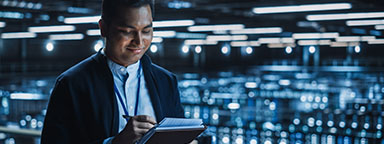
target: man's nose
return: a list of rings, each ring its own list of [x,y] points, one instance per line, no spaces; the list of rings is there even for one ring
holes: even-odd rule
[[[137,32],[134,39],[134,43],[140,48],[143,48],[144,47],[143,36],[141,32]]]

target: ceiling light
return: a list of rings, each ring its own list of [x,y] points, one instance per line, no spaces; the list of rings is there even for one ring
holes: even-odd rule
[[[206,34],[196,33],[191,33],[177,32],[176,34],[176,38],[183,39],[193,38],[200,39],[206,38],[207,35]]]
[[[318,43],[318,45],[330,45],[331,44],[331,40],[319,40]]]
[[[48,52],[54,51],[53,50],[54,48],[54,44],[52,42],[48,42],[48,44],[47,42],[45,47]]]
[[[221,48],[221,52],[224,54],[228,54],[229,50],[230,49],[226,46],[224,46]]]
[[[229,24],[227,25],[208,25],[192,26],[188,27],[188,31],[194,32],[199,31],[214,31],[231,30],[239,30],[244,28],[245,26],[242,24]]]
[[[281,43],[270,43],[266,46],[268,46],[268,48],[282,48],[286,47],[285,44]]]
[[[101,16],[88,16],[86,17],[72,17],[64,18],[64,23],[69,24],[78,24],[93,23],[98,23],[98,22],[101,18]]]
[[[201,46],[197,46],[195,47],[195,51],[197,54],[201,53],[202,49]]]
[[[35,33],[25,32],[11,32],[9,33],[2,33],[1,36],[2,39],[14,39],[29,38],[35,38],[36,36],[36,34]]]
[[[322,39],[331,38],[335,38],[339,36],[339,33],[335,32],[330,32],[328,33],[296,33],[292,34],[292,37],[295,39]]]
[[[338,42],[356,42],[360,41],[360,37],[358,36],[339,36],[341,37],[337,37],[336,40]]]
[[[224,41],[239,40],[246,40],[249,38],[245,35],[232,35],[234,36],[228,35],[208,35],[206,39],[208,40],[206,41]]]
[[[376,39],[372,40],[370,40],[369,39],[368,44],[384,44],[384,39]]]
[[[100,36],[101,34],[100,29],[88,29],[90,30],[86,30],[88,31],[86,32],[88,36]]]
[[[0,22],[0,28],[2,28],[6,26],[6,23],[4,22]]]
[[[260,14],[279,13],[287,13],[298,12],[317,11],[335,10],[350,9],[352,8],[352,5],[349,3],[334,3],[332,4],[320,4],[302,5],[284,6],[265,7],[259,7],[253,8],[253,12],[256,14]]]
[[[375,28],[377,30],[384,30],[384,25],[376,25]]]
[[[302,46],[314,45],[318,45],[318,41],[316,40],[300,40],[299,39],[298,44]]]
[[[57,34],[49,35],[49,39],[54,40],[82,40],[84,37],[84,35],[80,33],[75,33],[73,34]]]
[[[153,37],[152,42],[153,43],[159,43],[163,42],[163,38],[159,37]]]
[[[248,46],[260,46],[260,45],[259,41],[233,41],[229,44],[233,47],[241,47],[245,46],[243,47]]]
[[[330,46],[333,47],[348,47],[348,43],[344,42],[332,42]]]
[[[310,46],[309,48],[309,52],[312,54],[314,54],[316,52],[316,48],[314,46]]]
[[[153,36],[160,37],[162,37],[171,38],[176,36],[176,31],[154,31],[153,34]]]
[[[280,38],[259,38],[259,40],[258,40],[260,43],[261,44],[276,43],[280,43]]]
[[[189,45],[215,45],[219,42],[217,41],[211,41],[199,39],[194,39],[188,40],[188,39],[184,41],[184,44]]]
[[[291,54],[293,50],[292,51],[292,47],[288,46],[285,48],[285,52],[288,54]]]
[[[333,20],[338,20],[355,19],[373,18],[377,18],[384,17],[384,12],[367,12],[365,13],[350,13],[332,14],[325,14],[311,15],[307,15],[306,18],[307,20],[312,21],[316,21]]]
[[[150,50],[152,53],[156,53],[158,50],[158,46],[156,45],[151,45]]]
[[[250,28],[235,30],[231,30],[230,34],[264,34],[277,33],[281,33],[283,31],[282,28],[278,27],[270,27],[268,28]]]
[[[247,54],[252,54],[253,50],[253,48],[251,47],[246,47],[245,51],[246,51]]]
[[[355,53],[360,53],[361,49],[360,46],[355,46],[354,49]]]
[[[376,39],[376,37],[374,36],[361,36],[361,41],[367,41]]]
[[[65,32],[74,31],[76,29],[75,26],[71,25],[59,25],[55,26],[39,26],[29,27],[28,30],[30,32],[40,33],[55,32]]]
[[[188,53],[189,51],[189,46],[187,45],[183,45],[182,50],[183,53]]]
[[[384,20],[348,20],[350,21],[346,21],[346,25],[349,26],[362,26],[375,25],[384,24]]]
[[[191,26],[195,24],[196,23],[192,20],[168,20],[166,21],[153,21],[153,27],[157,28],[162,27],[176,27],[187,26]]]

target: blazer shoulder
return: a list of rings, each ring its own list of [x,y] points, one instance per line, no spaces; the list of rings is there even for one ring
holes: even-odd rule
[[[66,79],[72,81],[74,81],[82,79],[89,76],[92,72],[96,72],[97,70],[97,66],[99,65],[95,59],[94,58],[98,56],[95,54],[85,59],[71,67],[65,71],[61,74],[59,76],[57,79],[58,80]]]
[[[168,70],[160,66],[153,63],[150,65],[152,66],[152,70],[155,74],[159,74],[165,76],[169,78],[176,78],[176,75]]]

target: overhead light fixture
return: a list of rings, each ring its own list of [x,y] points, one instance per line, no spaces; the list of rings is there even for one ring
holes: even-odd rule
[[[283,31],[282,28],[278,27],[271,27],[267,28],[248,28],[236,30],[231,30],[230,33],[233,34],[266,34],[277,33],[281,33]]]
[[[153,22],[153,26],[154,28],[167,27],[175,27],[190,26],[194,25],[196,23],[192,20],[168,20],[166,21],[155,21]]]
[[[360,37],[358,36],[339,36],[341,37],[337,37],[336,40],[338,42],[356,42],[360,41]]]
[[[261,44],[276,43],[281,43],[280,38],[259,38],[258,40],[260,43]]]
[[[331,44],[331,40],[319,40],[318,43],[318,45],[330,45]]]
[[[318,41],[316,40],[300,40],[299,39],[298,44],[302,46],[307,46],[318,45]]]
[[[188,39],[184,41],[184,44],[189,45],[215,45],[219,42],[217,41],[211,41],[200,39]]]
[[[253,49],[253,48],[249,46],[245,48],[245,52],[250,55],[251,53],[252,55]]]
[[[309,52],[312,54],[314,54],[316,51],[316,47],[314,46],[310,46],[309,48]]]
[[[346,25],[349,26],[364,26],[373,25],[377,25],[384,24],[384,20],[383,19],[381,20],[352,20],[346,21]]]
[[[82,40],[84,37],[84,35],[80,33],[74,33],[72,34],[55,34],[49,35],[49,39],[54,40]]]
[[[331,47],[348,47],[348,43],[346,42],[332,42],[330,46]]]
[[[6,23],[4,22],[0,22],[0,28],[2,28],[6,26]]]
[[[100,29],[90,29],[86,31],[87,35],[90,36],[100,36],[101,34]]]
[[[335,32],[332,32],[328,33],[293,33],[292,36],[294,39],[322,39],[333,38],[337,38],[339,35],[339,33]]]
[[[368,44],[384,44],[384,39],[376,39],[372,40],[370,40],[369,39]]]
[[[176,36],[176,31],[154,31],[153,34],[153,36],[160,37],[172,38]]]
[[[302,5],[284,6],[263,7],[257,7],[253,8],[253,12],[256,14],[260,14],[279,13],[286,13],[299,12],[318,11],[336,10],[351,9],[352,7],[353,6],[349,3],[332,3],[330,4],[318,4]]]
[[[221,52],[226,55],[227,54],[229,53],[229,47],[228,46],[224,46],[221,48]]]
[[[36,36],[36,34],[35,33],[27,32],[10,32],[8,33],[2,33],[1,36],[2,39],[15,39],[30,38],[35,38]]]
[[[202,50],[202,47],[200,46],[196,46],[195,48],[195,52],[198,54],[200,54]]]
[[[93,23],[98,23],[98,22],[101,18],[101,16],[87,16],[85,17],[72,17],[64,18],[64,23],[69,24],[78,24]]]
[[[191,33],[177,32],[176,34],[176,38],[183,39],[189,39],[191,38],[202,39],[206,38],[207,34],[197,33]]]
[[[355,46],[354,49],[355,53],[360,53],[361,49],[360,46]]]
[[[49,52],[53,51],[54,47],[54,46],[53,42],[47,42],[45,46],[46,50]]]
[[[230,24],[224,25],[224,24],[222,25],[206,25],[192,26],[188,27],[188,31],[194,32],[199,31],[215,31],[232,30],[239,30],[244,28],[245,26],[242,24]]]
[[[306,19],[310,21],[317,21],[334,20],[338,20],[355,19],[373,18],[379,18],[384,17],[384,12],[368,12],[364,13],[350,13],[332,14],[326,14],[308,15],[307,14]]]
[[[384,25],[376,25],[375,28],[377,30],[384,30]]]
[[[377,38],[374,36],[361,36],[361,41],[365,41],[374,40]]]
[[[159,37],[153,37],[152,42],[153,43],[162,43],[163,42],[163,38]]]
[[[281,43],[270,43],[266,46],[269,48],[282,48],[286,47],[285,44]]]
[[[285,49],[285,51],[287,54],[291,54],[293,50],[291,46],[287,46]]]
[[[247,40],[248,38],[248,36],[244,35],[232,35],[234,36],[228,35],[208,35],[206,39],[208,40],[206,41],[224,41],[239,40]]]
[[[158,46],[154,44],[152,44],[150,48],[150,50],[152,53],[156,53],[158,50]]]
[[[58,32],[65,32],[74,31],[76,29],[75,26],[71,25],[59,25],[55,26],[37,26],[29,27],[28,30],[29,32],[40,33]]]
[[[184,54],[185,52],[185,54],[189,52],[189,46],[187,45],[183,45],[181,49]]]
[[[241,47],[252,46],[256,47],[262,45],[258,42],[260,41],[233,41],[229,44],[233,47]]]

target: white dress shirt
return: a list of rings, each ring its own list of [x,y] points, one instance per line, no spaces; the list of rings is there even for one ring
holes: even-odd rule
[[[134,116],[135,110],[137,93],[138,85],[138,71],[140,63],[140,60],[133,64],[126,67],[120,65],[107,58],[108,65],[113,75],[114,80],[114,84],[115,84],[121,96],[125,106],[127,106],[127,111],[128,109],[129,116]],[[140,71],[140,89],[138,105],[137,115],[148,115],[156,119],[155,114],[151,100],[146,85],[142,68],[141,67]],[[121,116],[125,114],[123,108],[123,106],[119,100],[118,96],[115,91],[116,99],[118,104],[119,114],[119,132],[121,132],[124,128],[127,123],[126,119]],[[103,144],[108,144],[112,142],[113,136],[104,140]],[[103,51],[102,52],[104,55]]]

